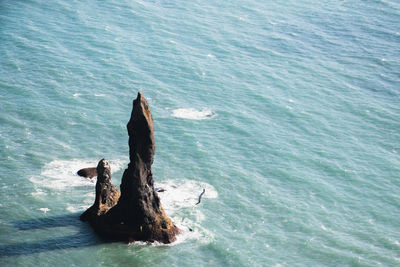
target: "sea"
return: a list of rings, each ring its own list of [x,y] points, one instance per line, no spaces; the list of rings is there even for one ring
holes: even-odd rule
[[[400,2],[396,0],[270,1],[148,0],[0,0],[0,266],[400,266]],[[76,173],[80,168],[93,167],[104,157],[111,165],[113,183],[119,187],[123,172],[129,162],[127,124],[137,92],[142,93],[149,103],[155,126],[156,153],[153,168],[155,186],[166,190],[158,193],[164,210],[182,231],[173,244],[110,242],[99,237],[86,222],[81,222],[78,216],[94,203],[96,180],[79,177]],[[204,188],[201,204],[196,204]]]

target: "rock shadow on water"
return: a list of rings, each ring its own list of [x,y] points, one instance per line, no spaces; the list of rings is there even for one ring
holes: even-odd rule
[[[80,221],[78,213],[68,214],[37,219],[22,220],[10,222],[15,227],[17,231],[33,231],[41,229],[48,229],[66,227],[73,227],[79,231],[76,234],[60,237],[37,241],[33,241],[21,242],[12,244],[0,245],[0,257],[6,257],[32,254],[64,249],[86,247],[100,244],[105,242],[103,239],[94,237],[94,233],[90,227]]]

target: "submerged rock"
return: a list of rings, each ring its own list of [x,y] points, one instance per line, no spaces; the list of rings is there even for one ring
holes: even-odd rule
[[[155,151],[154,128],[152,116],[147,102],[142,94],[138,93],[137,99],[133,103],[133,107],[130,120],[127,125],[129,137],[129,144],[130,162],[127,169],[124,172],[121,183],[121,193],[117,203],[115,205],[115,197],[119,194],[113,188],[110,179],[111,177],[110,170],[106,161],[101,160],[97,168],[98,176],[98,180],[96,186],[96,199],[94,205],[81,215],[81,219],[90,223],[95,230],[101,235],[106,237],[130,242],[135,241],[158,241],[164,243],[169,243],[174,241],[179,230],[171,220],[166,215],[162,207],[158,196],[154,189],[154,182],[151,167],[153,160]]]

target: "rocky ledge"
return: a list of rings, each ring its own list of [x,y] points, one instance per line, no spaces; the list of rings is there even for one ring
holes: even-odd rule
[[[97,233],[102,236],[110,239],[126,241],[130,242],[135,241],[141,241],[169,243],[174,242],[179,230],[173,222],[166,215],[162,207],[157,193],[154,189],[154,182],[151,167],[153,161],[155,150],[154,127],[152,116],[147,101],[140,92],[135,100],[133,102],[133,107],[130,120],[127,125],[129,137],[129,150],[130,162],[122,177],[121,186],[121,193],[111,182],[111,173],[109,164],[103,158],[99,163],[97,167],[97,173],[96,194],[95,203],[79,217],[84,221],[88,221]]]

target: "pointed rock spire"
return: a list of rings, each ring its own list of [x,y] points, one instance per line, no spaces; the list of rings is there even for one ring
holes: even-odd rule
[[[130,162],[127,169],[124,172],[121,183],[121,195],[116,205],[112,200],[106,206],[110,208],[104,211],[96,206],[98,199],[98,192],[100,192],[99,202],[112,198],[110,191],[104,190],[105,194],[101,195],[101,188],[96,186],[96,203],[81,216],[81,220],[88,220],[96,231],[102,235],[111,238],[132,241],[139,240],[152,242],[157,241],[164,243],[169,243],[174,241],[179,230],[171,220],[166,215],[162,207],[158,196],[154,189],[154,185],[153,174],[151,168],[153,161],[155,151],[154,128],[152,116],[147,101],[140,92],[133,102],[133,107],[130,120],[127,125],[129,137],[129,144]],[[98,167],[98,184],[102,169]],[[108,181],[106,172],[102,181]]]

